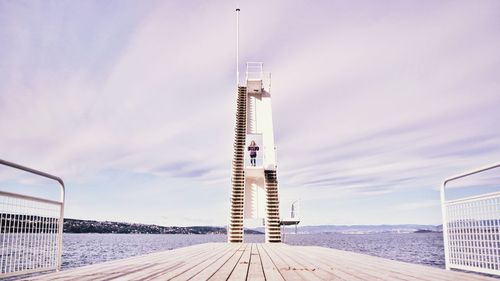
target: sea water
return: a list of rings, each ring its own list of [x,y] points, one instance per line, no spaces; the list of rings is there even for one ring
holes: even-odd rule
[[[419,233],[399,234],[389,233],[367,234],[343,234],[332,233],[328,234],[286,234],[285,243],[292,245],[319,246],[361,253],[395,260],[444,268],[444,258],[443,239],[441,233]],[[212,242],[226,242],[226,235],[146,234],[64,234],[63,241],[63,261],[62,268],[66,269],[118,259],[161,251],[165,251],[197,244]],[[245,235],[245,242],[262,242],[265,235]]]

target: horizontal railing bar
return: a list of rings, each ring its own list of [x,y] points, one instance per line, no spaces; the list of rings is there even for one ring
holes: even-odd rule
[[[446,206],[455,205],[458,203],[462,203],[478,201],[488,199],[499,197],[500,197],[500,190],[499,192],[495,192],[479,195],[461,198],[459,199],[445,201],[444,203]]]
[[[63,205],[63,202],[53,200],[42,198],[36,197],[20,194],[2,191],[0,191],[0,195],[22,199],[38,202],[52,204],[59,206]]]
[[[496,163],[491,165],[490,165],[477,169],[460,174],[454,176],[449,178],[444,181],[443,186],[446,186],[447,183],[458,179],[462,178],[479,173],[490,170],[496,168],[500,167],[500,163]]]
[[[0,164],[1,164],[12,167],[18,169],[35,174],[54,180],[58,182],[63,186],[64,186],[64,183],[62,179],[54,175],[53,175],[37,170],[27,167],[11,162],[4,160],[0,159]]]
[[[482,268],[480,268],[473,266],[462,265],[453,263],[451,265],[450,263],[450,268],[458,269],[460,270],[473,271],[488,274],[497,275],[498,277],[498,271],[494,269]]]
[[[43,272],[55,270],[57,269],[57,266],[51,266],[53,267],[48,267],[33,269],[26,270],[22,271],[22,274],[30,274]],[[21,274],[18,272],[10,272],[6,273],[0,273],[0,278],[4,278],[16,276],[17,276]]]

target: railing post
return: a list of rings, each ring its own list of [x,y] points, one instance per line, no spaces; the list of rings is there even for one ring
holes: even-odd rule
[[[57,267],[56,271],[60,271],[62,263],[62,240],[63,236],[64,220],[64,214],[65,190],[65,186],[63,181],[62,180],[59,182],[61,190],[60,199],[62,203],[60,211],[59,222],[58,221],[59,226],[58,233],[58,246],[57,263]]]
[[[447,210],[445,204],[445,188],[447,181],[444,181],[441,186],[440,191],[441,210],[442,212],[442,224],[443,238],[445,257],[445,266],[446,270],[450,270],[449,261],[449,250],[448,229],[448,219]]]

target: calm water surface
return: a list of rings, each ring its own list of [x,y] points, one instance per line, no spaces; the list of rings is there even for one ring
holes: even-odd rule
[[[385,234],[286,234],[285,243],[292,245],[312,245],[356,252],[402,261],[444,268],[444,254],[442,234],[438,233],[396,234]],[[196,244],[211,242],[226,242],[226,235],[165,235],[143,234],[65,234],[63,241],[63,269],[76,267],[155,252],[169,250]],[[245,235],[246,242],[263,242],[264,235]]]
[[[304,235],[287,235],[285,238],[287,244],[296,245],[313,245],[355,252],[396,260],[412,263],[423,264],[443,268],[445,267],[444,258],[444,250],[442,233],[425,233],[393,234],[385,233],[383,234],[326,234]]]

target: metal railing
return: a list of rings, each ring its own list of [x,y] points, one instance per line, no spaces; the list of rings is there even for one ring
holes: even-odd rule
[[[441,204],[443,220],[443,232],[445,256],[446,269],[458,269],[478,272],[497,275],[500,275],[500,192],[495,192],[474,196],[465,197],[453,200],[446,200],[446,185],[451,182],[476,174],[500,167],[500,163],[492,165],[468,172],[446,179],[441,186]]]
[[[246,81],[262,81],[262,86],[264,90],[270,93],[271,91],[271,73],[269,72],[264,72],[263,67],[263,63],[261,62],[247,62],[246,67]]]
[[[62,178],[0,159],[0,164],[53,180],[58,182],[60,186],[60,201],[53,200],[8,192],[0,191],[0,242],[1,246],[0,259],[0,278],[51,270],[60,270],[61,265],[65,188]]]
[[[259,154],[258,152],[258,157],[253,158],[255,162],[252,163],[252,158],[247,155],[245,158],[245,168],[263,168],[264,159],[263,154],[261,151]]]
[[[263,80],[264,76],[263,69],[263,63],[261,62],[247,62],[246,65],[246,80]]]

